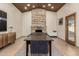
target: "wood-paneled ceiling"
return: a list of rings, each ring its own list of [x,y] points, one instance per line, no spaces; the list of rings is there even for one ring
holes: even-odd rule
[[[35,9],[43,9],[55,12],[56,12],[66,3],[14,3],[12,4],[16,6],[15,7],[19,9],[21,12],[25,12]]]

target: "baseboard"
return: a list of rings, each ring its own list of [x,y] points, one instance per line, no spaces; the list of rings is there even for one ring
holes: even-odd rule
[[[56,38],[63,40],[64,42],[65,40],[59,37]]]
[[[57,38],[57,36],[49,36],[52,38]]]
[[[20,39],[24,37],[27,37],[25,36],[21,36],[15,39]]]
[[[63,40],[62,38],[58,37],[56,38]]]

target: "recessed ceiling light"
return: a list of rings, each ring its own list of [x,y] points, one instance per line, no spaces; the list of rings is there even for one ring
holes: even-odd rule
[[[50,8],[53,9],[55,7],[53,6]]]
[[[34,8],[35,8],[35,5],[31,6]]]
[[[43,5],[44,8],[47,6]]]
[[[51,4],[48,4],[48,6],[51,6]]]
[[[24,7],[25,11],[27,8],[28,7]]]
[[[30,5],[31,4],[27,4],[28,8]]]

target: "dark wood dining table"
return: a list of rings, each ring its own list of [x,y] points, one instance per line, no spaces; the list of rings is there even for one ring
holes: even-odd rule
[[[26,56],[28,56],[29,50],[29,46],[30,42],[34,40],[34,41],[39,40],[43,40],[48,41],[48,43],[49,49],[48,47],[49,52],[49,56],[53,55],[52,54],[52,41],[55,41],[52,39],[51,38],[48,34],[39,32],[38,33],[36,32],[34,33],[33,33],[27,36],[27,38],[23,41],[26,41]]]

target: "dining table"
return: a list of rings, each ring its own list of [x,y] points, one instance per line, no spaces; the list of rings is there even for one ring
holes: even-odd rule
[[[26,56],[28,56],[29,50],[29,46],[31,43],[31,41],[41,41],[39,40],[44,41],[48,41],[48,47],[49,45],[48,50],[49,56],[53,55],[52,54],[52,41],[54,41],[47,33],[39,32],[34,32],[36,33],[32,33],[26,37],[24,41],[26,41]]]

